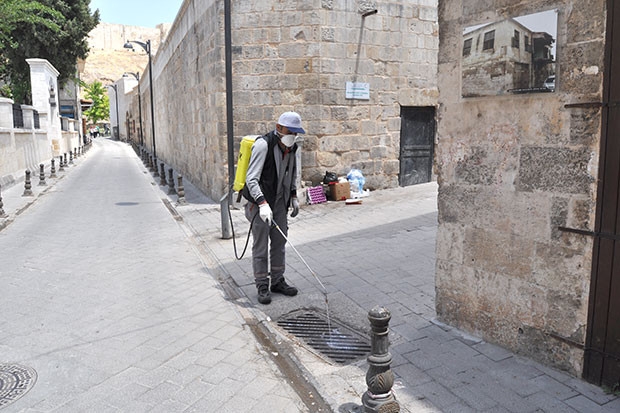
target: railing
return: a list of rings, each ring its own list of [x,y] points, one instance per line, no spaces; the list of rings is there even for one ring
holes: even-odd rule
[[[21,105],[13,103],[15,104],[12,105],[13,111],[13,126],[16,128],[23,128],[24,126],[23,112],[22,111]]]
[[[40,129],[40,119],[39,114],[37,110],[34,110],[33,112],[34,128],[36,129]]]

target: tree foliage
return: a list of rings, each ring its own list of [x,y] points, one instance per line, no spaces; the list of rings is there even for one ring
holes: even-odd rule
[[[101,120],[108,119],[109,111],[109,98],[101,82],[97,81],[93,81],[95,82],[85,85],[85,97],[93,102],[92,107],[83,113],[90,123],[95,124]]]
[[[0,0],[0,78],[11,85],[15,101],[21,103],[29,103],[29,66],[25,60],[29,58],[46,58],[60,73],[58,80],[62,86],[67,80],[75,76],[77,58],[85,58],[88,52],[87,34],[99,23],[99,14],[98,10],[91,14],[89,7],[90,0]]]

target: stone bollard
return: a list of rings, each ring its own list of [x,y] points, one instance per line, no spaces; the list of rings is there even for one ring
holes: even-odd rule
[[[59,172],[62,171],[64,171],[64,167],[62,154],[59,158]]]
[[[184,191],[183,182],[182,183],[183,178],[180,174],[177,178],[178,182],[177,187],[177,195],[178,193],[177,205],[186,205],[187,203],[185,199],[185,195]]]
[[[56,173],[55,164],[55,160],[53,157],[51,160],[51,167],[50,174],[50,178],[55,178],[57,177]]]
[[[24,192],[21,196],[34,196],[34,194],[32,190],[31,189],[31,171],[26,169],[25,174],[25,182],[24,186],[25,188]]]
[[[165,166],[163,162],[161,163],[160,164],[160,185],[165,186],[167,185],[166,178],[165,170]]]
[[[5,212],[3,208],[3,203],[1,195],[1,185],[0,188],[0,218],[6,218],[8,216]]]
[[[391,389],[394,383],[394,376],[390,366],[392,357],[388,350],[389,346],[388,327],[391,316],[390,312],[386,308],[377,306],[369,311],[368,318],[371,324],[371,353],[368,357],[369,368],[366,377],[366,382],[368,389],[362,396],[363,413],[396,413],[400,412],[400,407]]]
[[[41,186],[46,186],[47,184],[45,180],[44,164],[40,164],[40,168],[39,183],[38,185]]]
[[[174,169],[170,168],[168,170],[168,177],[169,175],[168,182],[168,187],[169,185],[168,194],[171,195],[176,194],[176,192],[174,184],[173,174],[173,170]]]
[[[159,177],[158,166],[157,162],[157,158],[155,156],[153,159],[153,176],[155,177]]]

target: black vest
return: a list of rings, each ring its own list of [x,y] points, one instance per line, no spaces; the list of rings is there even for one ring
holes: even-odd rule
[[[256,139],[265,139],[268,144],[268,149],[267,154],[259,182],[260,187],[263,194],[270,206],[274,206],[277,193],[278,176],[276,163],[274,157],[274,147],[278,145],[279,139],[275,131],[271,132]],[[246,184],[242,190],[242,194],[249,202],[256,203],[252,196],[251,196]],[[298,146],[294,144],[290,152],[291,156],[295,156]]]

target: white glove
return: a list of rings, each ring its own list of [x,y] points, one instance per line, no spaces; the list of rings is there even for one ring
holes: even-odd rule
[[[291,213],[291,217],[295,217],[298,215],[299,211],[299,202],[297,198],[295,197],[293,197],[291,201],[292,201],[292,207],[293,209]]]
[[[267,225],[271,225],[271,224],[273,220],[273,214],[271,209],[268,203],[266,202],[264,203],[259,205],[259,213],[260,217]]]

